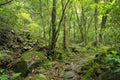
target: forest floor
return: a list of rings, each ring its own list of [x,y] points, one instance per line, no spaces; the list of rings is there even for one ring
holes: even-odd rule
[[[76,55],[72,55],[66,58],[62,61],[54,60],[56,61],[49,61],[51,62],[47,63],[47,65],[49,64],[52,66],[46,67],[46,64],[45,67],[41,66],[41,67],[35,69],[35,71],[38,70],[36,71],[41,70],[38,72],[44,75],[49,77],[49,80],[79,80],[82,75],[80,74],[81,72],[80,73],[81,68],[84,64],[86,62],[94,58],[95,55],[93,54],[86,54],[88,55],[84,54],[82,55],[80,54],[74,54]],[[30,73],[28,77],[31,78],[32,78],[32,73]]]

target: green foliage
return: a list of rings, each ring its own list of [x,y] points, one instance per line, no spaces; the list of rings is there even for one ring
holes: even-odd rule
[[[39,35],[42,31],[41,32],[42,29],[41,28],[37,23],[33,22],[34,23],[29,23],[31,24],[27,25],[27,29],[30,34],[30,37],[33,39],[39,39],[40,35]]]
[[[14,59],[13,58],[11,55],[13,52],[9,50],[0,50],[0,65],[2,65],[8,62],[10,62]]]
[[[109,76],[115,73],[115,74],[119,75],[120,69],[120,34],[120,0],[98,0],[97,4],[96,0],[71,0],[68,4],[67,6],[64,4],[68,1],[66,0],[56,0],[56,15],[52,16],[51,13],[53,6],[53,1],[51,0],[13,0],[13,1],[2,6],[0,6],[0,65],[7,67],[9,63],[13,62],[14,68],[16,72],[20,72],[21,73],[16,73],[11,76],[11,77],[1,69],[0,70],[0,80],[8,80],[8,78],[12,80],[14,80],[21,75],[27,75],[28,71],[31,71],[34,67],[34,69],[44,63],[43,66],[51,67],[57,63],[55,62],[47,62],[47,58],[52,59],[53,58],[57,59],[62,60],[66,59],[66,56],[71,57],[71,55],[74,55],[79,54],[80,56],[87,53],[95,53],[99,52],[96,56],[94,60],[92,60],[83,66],[82,71],[82,80],[94,80],[92,79],[98,80],[102,80],[104,76]],[[53,52],[49,50],[48,50],[41,52],[38,50],[42,47],[47,45],[53,45],[53,43],[51,44],[51,39],[52,35],[55,43],[58,42],[60,43],[55,46],[54,54],[48,52]],[[68,51],[63,51],[63,44],[64,30],[63,30],[65,25],[69,27],[66,29],[66,33],[68,31],[69,35],[65,35],[68,37],[69,46]],[[40,74],[33,76],[33,80],[39,79],[42,80],[47,80],[46,76],[41,74]],[[52,31],[51,18],[56,18],[54,29],[52,34]],[[0,4],[5,2],[9,0],[0,0]],[[98,39],[99,44],[96,48],[97,37]],[[103,40],[101,39],[100,38],[100,33],[102,33]],[[64,11],[64,7],[66,7],[66,8],[65,13]],[[15,57],[16,61],[14,61],[14,56],[18,57]],[[64,20],[65,15],[66,16],[66,20]],[[86,40],[86,46],[84,43]],[[94,18],[98,18],[97,20]],[[97,24],[96,26],[95,28],[95,24]],[[112,73],[110,75],[108,73]]]
[[[15,80],[20,77],[21,73],[17,73],[13,74],[10,78],[10,80]]]
[[[1,75],[0,78],[0,80],[8,80],[9,76],[7,75]]]
[[[90,79],[93,80],[91,79],[103,80],[104,77],[104,80],[112,80],[116,77],[119,76],[120,68],[119,69],[120,63],[120,57],[118,51],[117,51],[114,49],[109,48],[109,49],[104,47],[103,49],[103,53],[100,53],[96,55],[95,59],[90,61],[83,66],[81,70],[83,75],[81,79],[82,80],[86,80]],[[116,74],[112,77],[111,77],[113,73],[114,74]]]
[[[21,15],[20,15],[22,19],[26,21],[31,22],[33,20],[30,18],[30,14],[25,13],[21,13]]]
[[[0,27],[13,27],[18,24],[16,24],[17,22],[17,16],[15,15],[15,11],[10,9],[11,8],[9,8],[3,7],[5,8],[0,8]]]
[[[106,57],[106,64],[109,64],[110,66],[114,66],[112,65],[116,66],[120,66],[120,56],[119,56],[117,51],[111,51],[111,54],[108,54]]]
[[[20,77],[20,74],[22,73],[16,73],[8,75],[10,74],[6,73],[4,69],[0,69],[0,80],[15,80]],[[10,75],[11,75],[11,76],[10,77]]]
[[[14,71],[18,73],[21,73],[21,76],[25,77],[27,75],[28,71],[28,69],[27,62],[23,61],[19,61],[15,63],[17,64],[14,65]],[[18,75],[13,75],[16,76]]]

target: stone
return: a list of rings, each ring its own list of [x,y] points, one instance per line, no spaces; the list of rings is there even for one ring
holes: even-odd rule
[[[63,76],[63,78],[68,79],[72,78],[76,75],[74,71],[67,71],[69,72],[65,72]]]

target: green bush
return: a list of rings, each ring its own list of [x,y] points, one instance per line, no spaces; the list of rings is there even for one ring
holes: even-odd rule
[[[119,69],[120,65],[120,59],[119,52],[114,49],[110,48],[102,47],[103,51],[102,53],[102,51],[98,54],[96,55],[95,59],[92,60],[87,62],[82,68],[81,70],[81,74],[83,75],[80,80],[94,80],[92,79],[99,80],[104,80],[102,79],[107,80],[115,80],[115,76],[116,77],[120,76],[120,67]],[[115,74],[114,75],[114,76],[111,75]]]
[[[7,72],[4,71],[6,70],[0,69],[0,80],[15,80],[20,77],[21,73],[15,73],[10,76]]]

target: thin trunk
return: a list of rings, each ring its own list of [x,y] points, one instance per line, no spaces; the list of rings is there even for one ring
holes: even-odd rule
[[[75,25],[76,27],[75,23],[74,21],[74,43],[76,39],[76,32]]]
[[[106,11],[102,17],[101,26],[99,37],[100,44],[101,43],[103,43],[104,39],[104,32],[106,27],[107,15],[107,13],[108,15],[111,10],[112,9],[110,9],[106,10]],[[108,3],[106,2],[108,1],[104,0],[104,6]],[[110,0],[111,3],[113,0]]]
[[[86,23],[84,11],[84,7],[83,6],[81,7],[82,11],[81,22],[81,23],[83,30],[82,29],[83,36],[83,38],[84,46],[88,45],[87,44],[87,40],[86,27]]]
[[[64,16],[63,21],[64,19],[64,21],[63,25],[64,23],[64,31],[63,34],[64,32],[63,37],[63,46],[64,50],[67,50],[68,48],[68,29],[69,31],[68,26],[68,18],[67,13],[64,13],[63,17]],[[65,7],[63,0],[62,2],[62,9],[64,12],[64,5]]]
[[[60,27],[63,20],[64,16],[67,6],[70,1],[70,0],[67,1],[63,9],[62,15],[57,27],[56,22],[57,24],[56,19],[56,0],[53,0],[53,5],[51,19],[52,17],[51,24],[51,34],[52,32],[51,39],[50,48],[51,52],[53,55],[54,58],[54,53],[56,45],[57,40],[60,32]]]
[[[51,38],[52,36],[51,43],[51,48],[50,46],[51,53],[55,54],[54,53],[54,50],[56,46],[55,40],[56,36],[55,31],[56,33],[56,0],[53,0],[53,4],[52,13],[51,17],[52,17],[51,23],[52,29],[52,33]]]
[[[68,24],[67,26],[68,22],[67,24],[68,20],[67,15],[66,13],[64,16],[64,33],[63,42],[63,46],[64,50],[68,49]]]
[[[95,31],[96,37],[95,35],[96,43],[95,41],[97,47],[99,45],[99,41],[98,28],[98,7],[96,5],[95,10],[95,15],[94,13],[95,17],[95,20],[94,18],[95,24]],[[95,0],[95,3],[98,4],[98,0]]]
[[[100,42],[102,43],[104,40],[104,32],[106,25],[107,15],[103,15],[102,18],[101,27],[99,37]]]
[[[43,9],[42,4],[42,0],[39,0],[40,4],[40,16],[42,21],[40,21],[44,24],[42,25],[43,27],[43,38],[46,39],[46,31],[44,22],[43,17]]]
[[[81,25],[79,16],[77,12],[77,9],[75,7],[75,12],[77,17],[77,21],[81,35],[81,42],[85,41],[83,39],[84,35],[83,34],[83,30],[82,25]]]

